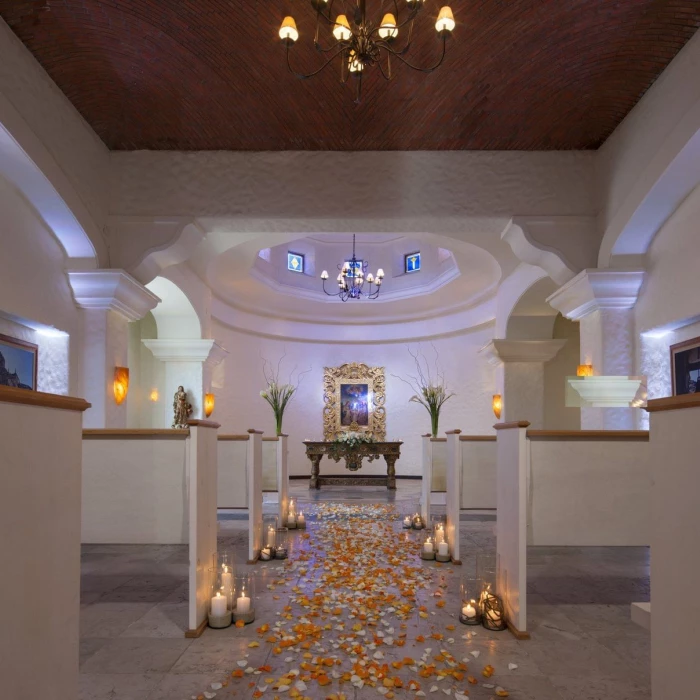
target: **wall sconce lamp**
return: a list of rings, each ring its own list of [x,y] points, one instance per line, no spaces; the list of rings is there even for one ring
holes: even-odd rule
[[[206,418],[210,417],[215,407],[215,397],[213,393],[206,393],[204,399],[204,410]]]
[[[590,364],[582,364],[577,366],[577,377],[589,377],[593,376],[593,366]]]
[[[121,405],[127,396],[129,384],[129,369],[125,367],[115,367],[114,374],[113,391],[116,404]]]
[[[502,403],[502,396],[499,394],[494,394],[492,401],[492,407],[494,414],[497,419],[501,419],[502,408],[503,404]]]
[[[149,400],[152,402],[157,402],[159,398],[159,394],[158,390],[154,388],[155,389],[152,389],[149,395]]]

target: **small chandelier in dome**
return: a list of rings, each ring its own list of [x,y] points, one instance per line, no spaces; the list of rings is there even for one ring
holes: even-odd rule
[[[321,277],[323,284],[323,291],[329,296],[337,296],[344,302],[350,299],[376,299],[379,294],[384,276],[384,272],[382,268],[377,269],[376,275],[367,272],[369,266],[366,261],[358,260],[356,256],[355,235],[353,235],[353,242],[352,257],[341,265],[338,265],[339,273],[337,277],[338,292],[330,292],[326,290],[325,284],[329,277],[328,271],[323,270]]]

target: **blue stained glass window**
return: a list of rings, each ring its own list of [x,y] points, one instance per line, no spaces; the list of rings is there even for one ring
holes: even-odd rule
[[[303,273],[304,271],[304,255],[290,252],[288,252],[288,270]]]
[[[419,252],[409,254],[405,255],[405,271],[406,273],[419,271],[421,268],[421,253]]]
[[[354,264],[355,273],[356,273],[363,270],[363,261],[361,260],[356,260]],[[352,261],[346,261],[347,265],[352,269],[353,265]]]

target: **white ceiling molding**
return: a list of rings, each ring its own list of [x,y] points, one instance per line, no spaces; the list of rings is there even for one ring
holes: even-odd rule
[[[201,362],[210,367],[218,365],[230,353],[213,339],[146,339],[141,342],[150,350],[156,359],[166,362]]]
[[[160,298],[137,281],[123,270],[115,269],[104,269],[88,271],[76,270],[67,271],[68,276],[76,304],[79,308],[88,309],[109,310],[120,314],[129,321],[135,321],[142,318],[160,302]]]
[[[557,229],[569,227],[574,221],[579,224],[579,220],[568,217],[562,217],[559,221],[556,217],[545,220],[525,217],[514,217],[502,233],[501,237],[511,248],[516,257],[524,263],[540,267],[558,284],[564,284],[574,277],[578,271],[573,265],[568,262],[560,251],[535,241],[530,228],[539,224],[543,224],[550,227],[554,224]]]
[[[547,299],[548,303],[570,320],[578,321],[587,315],[601,309],[629,309],[635,306],[646,271],[639,269],[620,270],[606,269],[588,269],[581,272]]]
[[[564,339],[528,340],[503,340],[495,339],[479,350],[479,354],[484,354],[490,365],[497,366],[504,363],[516,362],[533,363],[544,363],[553,359],[568,341]]]

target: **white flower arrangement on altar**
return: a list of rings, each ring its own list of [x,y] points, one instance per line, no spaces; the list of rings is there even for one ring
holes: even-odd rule
[[[351,449],[361,444],[376,443],[374,436],[369,433],[349,431],[338,434],[333,442],[339,445],[346,445]]]

